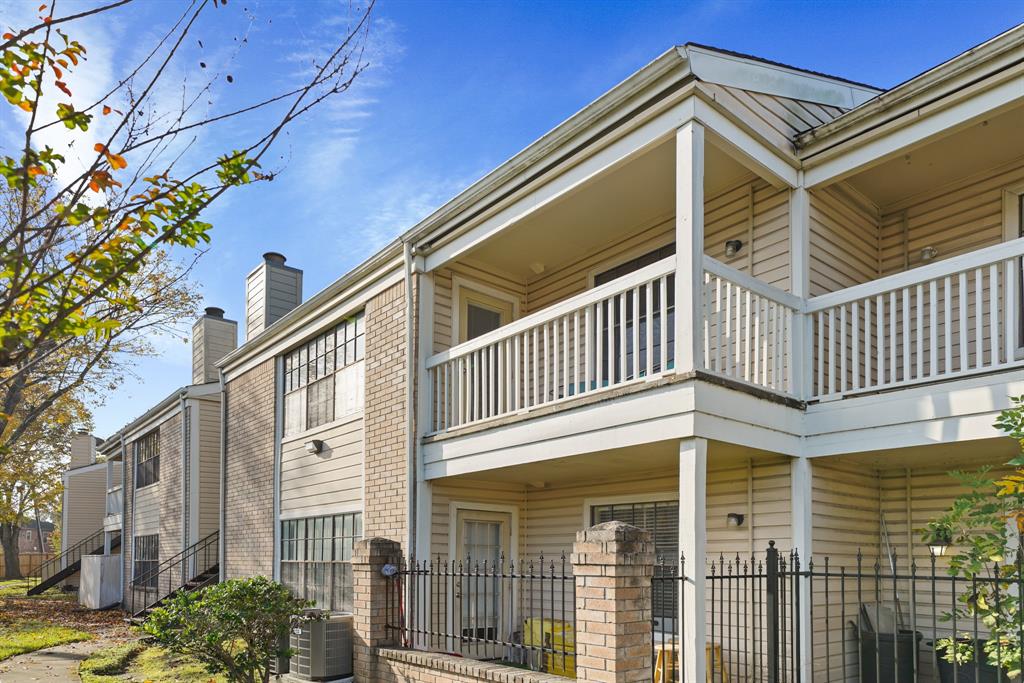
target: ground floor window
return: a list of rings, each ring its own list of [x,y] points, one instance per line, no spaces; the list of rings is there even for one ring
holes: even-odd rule
[[[352,612],[352,578],[351,563],[354,544],[362,535],[362,515],[358,512],[281,521],[281,581],[298,597],[313,601],[317,608],[339,612]]]
[[[652,502],[620,503],[591,506],[591,524],[597,524],[610,521],[624,522],[645,530],[651,533],[657,565],[665,567],[659,571],[669,575],[675,575],[678,570],[679,560],[679,501],[656,501]],[[676,618],[677,608],[675,591],[670,589],[668,584],[657,582],[652,595],[652,609],[655,619],[661,623]]]
[[[138,536],[134,537],[133,559],[134,563],[133,574],[135,585],[143,587],[156,587],[157,577],[154,570],[157,568],[159,560],[159,535]]]

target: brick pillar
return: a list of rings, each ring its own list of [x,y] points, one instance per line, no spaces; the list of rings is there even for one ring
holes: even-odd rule
[[[576,580],[576,680],[616,683],[648,681],[651,675],[652,604],[651,583],[654,566],[654,554],[649,532],[621,522],[606,522],[578,532],[572,555],[573,569]]]
[[[394,579],[386,578],[382,573],[383,567],[388,564],[398,565],[401,557],[401,545],[396,541],[378,537],[356,541],[352,560],[353,582],[353,627],[354,631],[353,658],[354,679],[358,683],[374,683],[384,679],[378,674],[375,648],[395,644],[395,635],[387,630],[387,591],[392,588]]]

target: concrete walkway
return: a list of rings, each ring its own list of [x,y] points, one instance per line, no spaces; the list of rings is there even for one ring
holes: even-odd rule
[[[41,681],[51,681],[55,683],[81,683],[77,672],[79,663],[95,651],[114,643],[104,638],[98,638],[93,640],[63,645],[17,656],[0,663],[0,683],[25,683]]]

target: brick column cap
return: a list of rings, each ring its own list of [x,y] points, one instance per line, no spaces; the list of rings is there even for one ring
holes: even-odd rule
[[[573,548],[572,561],[574,565],[614,565],[625,564],[634,565],[653,564],[654,556],[651,535],[648,531],[620,521],[606,522],[578,531]]]
[[[372,563],[376,561],[399,561],[402,556],[401,544],[391,539],[380,537],[373,537],[357,540],[354,545],[353,554],[353,564]]]

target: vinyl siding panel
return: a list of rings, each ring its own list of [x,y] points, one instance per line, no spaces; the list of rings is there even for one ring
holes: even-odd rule
[[[450,348],[455,324],[455,315],[454,308],[459,303],[453,299],[454,293],[453,278],[461,278],[466,281],[479,283],[518,299],[521,315],[526,313],[526,302],[527,292],[525,283],[476,264],[463,262],[454,262],[434,271],[435,316],[434,321],[434,354]]]
[[[134,536],[142,536],[160,533],[160,482],[148,486],[135,491],[135,515]]]
[[[362,505],[364,451],[364,415],[360,413],[354,417],[332,424],[321,430],[304,433],[300,438],[285,441],[282,445],[281,486],[281,513],[292,513],[304,511],[320,506],[350,503]],[[323,451],[318,454],[306,454],[304,444],[313,439],[324,441]]]
[[[220,489],[220,456],[221,434],[220,401],[199,401],[198,405],[199,415],[198,453],[199,477],[198,506],[199,512],[199,540],[219,529]]]
[[[879,278],[879,218],[872,208],[866,206],[843,188],[834,186],[810,193],[810,236],[811,242],[809,254],[810,278],[810,296],[816,296]]]
[[[66,537],[61,540],[62,547],[67,548],[100,530],[105,512],[106,480],[106,468],[101,465],[89,470],[71,471],[67,478],[67,486],[64,496],[64,510]]]

